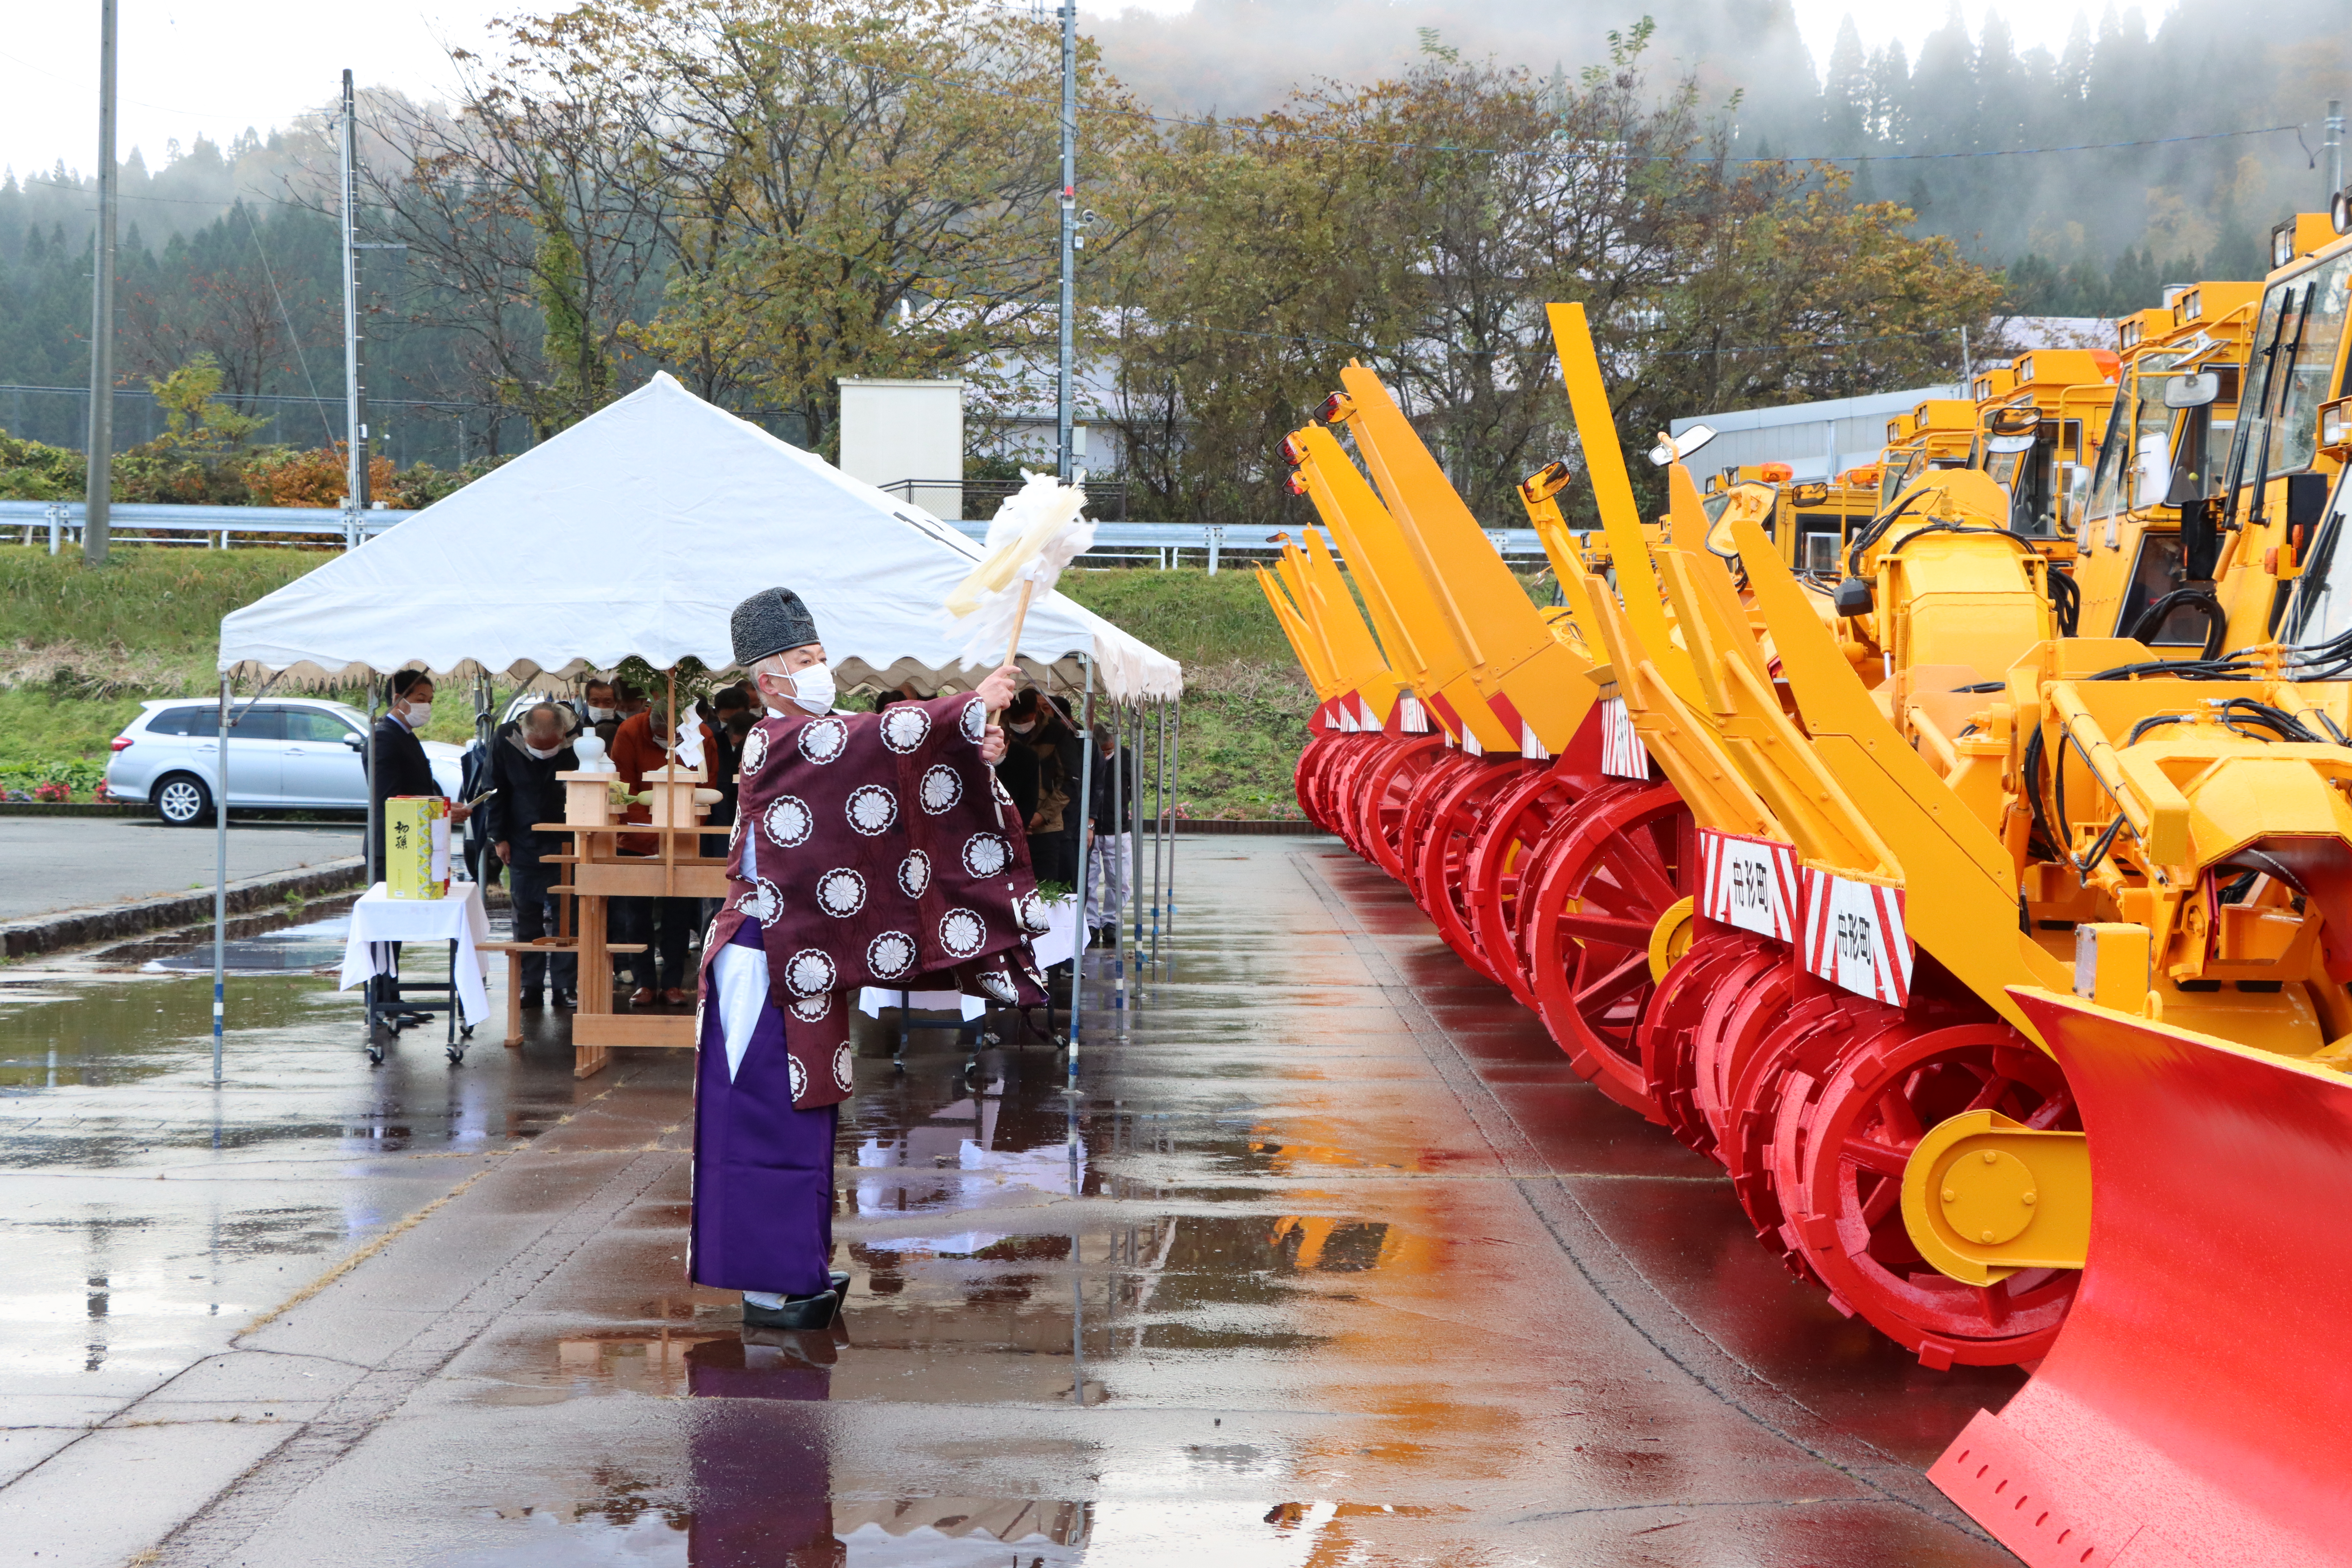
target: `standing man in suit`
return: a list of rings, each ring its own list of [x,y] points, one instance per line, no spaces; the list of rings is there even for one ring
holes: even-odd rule
[[[561,853],[567,842],[561,834],[537,832],[536,825],[564,820],[566,786],[557,775],[578,766],[566,734],[564,710],[550,701],[530,708],[515,731],[494,739],[485,776],[494,791],[483,803],[483,816],[498,857],[509,868],[514,937],[524,942],[556,934],[561,925],[552,885],[561,879],[562,868],[541,858]],[[554,956],[551,975],[547,954],[527,952],[520,957],[520,1002],[524,1008],[540,1007],[542,982],[551,982],[553,1000],[558,1006],[576,1005],[577,957],[570,952]]]
[[[377,721],[372,739],[373,749],[370,872],[381,879],[385,865],[384,842],[387,801],[394,797],[441,794],[416,734],[430,720],[435,688],[427,671],[406,669],[395,672],[387,682],[388,712]],[[447,812],[453,827],[466,823],[471,808],[453,802]],[[376,978],[382,999],[390,999],[391,975]],[[424,1021],[425,1014],[409,1015],[412,1021]],[[396,964],[398,947],[393,947]]]
[[[441,792],[416,734],[430,721],[435,688],[428,672],[418,670],[395,671],[387,683],[389,710],[377,722],[373,734],[374,752],[372,795],[372,869],[380,876],[384,867],[385,802],[396,796],[439,795]],[[448,816],[453,827],[465,824],[471,813],[464,804],[452,803]]]

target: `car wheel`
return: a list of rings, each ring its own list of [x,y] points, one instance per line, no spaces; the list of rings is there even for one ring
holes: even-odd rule
[[[158,813],[168,825],[184,826],[195,826],[207,819],[211,811],[210,793],[203,781],[192,774],[180,773],[168,775],[156,785],[153,797]]]

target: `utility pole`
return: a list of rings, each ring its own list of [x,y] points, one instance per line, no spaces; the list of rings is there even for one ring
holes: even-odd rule
[[[1057,390],[1057,476],[1066,484],[1073,477],[1075,289],[1076,112],[1076,0],[1063,0],[1060,8],[1062,56],[1061,149],[1059,340]]]
[[[103,565],[108,558],[110,522],[115,265],[119,176],[116,154],[117,0],[101,0],[100,103],[98,227],[93,247],[93,314],[90,368],[91,388],[87,445],[84,552],[86,564]]]
[[[2327,111],[2325,125],[2325,166],[2327,187],[2325,197],[2330,204],[2344,187],[2343,146],[2345,121],[2342,100],[2332,100],[2327,101]]]
[[[358,247],[356,239],[356,164],[355,103],[352,73],[348,68],[341,73],[340,195],[344,342],[346,353],[347,461],[346,527],[353,547],[360,543],[361,513],[368,510],[368,438],[358,305]]]

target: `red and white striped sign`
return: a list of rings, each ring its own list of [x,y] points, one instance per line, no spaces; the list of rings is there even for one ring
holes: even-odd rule
[[[1430,728],[1424,709],[1418,698],[1410,693],[1403,693],[1399,696],[1395,717],[1400,732],[1410,734],[1422,734],[1429,732]]]
[[[1700,915],[1766,936],[1793,942],[1797,940],[1797,868],[1792,845],[1702,828],[1698,836],[1701,864]]]
[[[1601,768],[1605,776],[1646,780],[1651,776],[1648,755],[1621,697],[1605,698],[1601,704]]]
[[[1802,959],[1807,971],[1853,993],[1899,1007],[1908,1005],[1916,950],[1906,932],[1905,889],[1841,877],[1808,867],[1803,871],[1803,922]]]

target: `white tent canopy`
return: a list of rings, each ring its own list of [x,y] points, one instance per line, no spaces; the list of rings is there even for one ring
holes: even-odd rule
[[[659,670],[691,657],[716,669],[731,664],[729,628],[732,606],[761,587],[786,585],[806,599],[842,684],[971,681],[983,672],[962,665],[963,637],[939,608],[982,555],[980,546],[928,514],[704,401],[662,373],[648,384],[366,543],[223,619],[219,668],[358,681],[411,665],[446,675],[482,670],[518,680],[611,669],[634,654]],[[1075,685],[1085,656],[1113,699],[1174,698],[1182,685],[1180,665],[1056,593],[1032,605],[1020,640],[1022,662]]]

